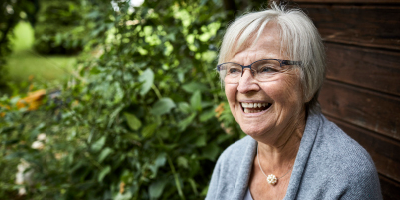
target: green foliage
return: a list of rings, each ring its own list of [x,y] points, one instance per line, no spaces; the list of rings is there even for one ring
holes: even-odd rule
[[[37,11],[37,7],[33,1],[27,0],[21,0],[17,1],[13,0],[3,0],[0,4],[0,89],[5,86],[5,81],[6,75],[5,77],[6,72],[4,66],[6,63],[6,58],[11,52],[11,44],[10,40],[13,35],[12,34],[13,30],[20,20],[26,18],[32,23],[34,23],[34,16]]]
[[[77,71],[70,81],[61,87],[61,97],[48,94],[40,110],[32,111],[16,107],[19,97],[9,98],[5,96],[0,99],[0,112],[5,114],[0,120],[1,147],[0,166],[9,172],[15,169],[21,158],[29,162],[34,182],[26,185],[29,199],[204,199],[212,172],[219,154],[230,144],[242,136],[231,115],[227,104],[221,104],[224,98],[215,69],[217,53],[216,48],[220,42],[228,20],[222,4],[213,0],[190,1],[168,0],[163,1],[147,0],[141,7],[129,8],[128,3],[119,1],[119,11],[114,11],[108,2],[97,2],[96,6],[86,2],[92,8],[85,18],[92,39],[85,48],[89,49],[96,48],[97,56],[80,62],[77,67]],[[13,174],[0,178],[0,190],[7,192],[15,191],[19,187],[11,182]],[[40,142],[45,146],[34,150],[31,145],[37,140],[40,133],[46,133],[46,140]],[[0,198],[6,198],[7,193],[0,193]]]
[[[84,43],[85,30],[82,23],[83,16],[81,15],[84,11],[85,6],[85,1],[71,0],[41,0],[41,8],[38,14],[38,22],[35,27],[35,42],[34,47],[37,52],[44,54],[73,54],[82,50],[85,42]]]

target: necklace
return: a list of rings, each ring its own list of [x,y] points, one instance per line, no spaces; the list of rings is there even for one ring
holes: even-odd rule
[[[293,166],[289,169],[289,171],[282,176],[278,178],[275,175],[271,174],[267,176],[264,172],[262,168],[261,167],[258,154],[258,144],[257,147],[257,158],[259,167],[261,171],[266,178],[267,182],[272,185],[275,185],[279,179],[283,178],[285,176],[292,170]]]

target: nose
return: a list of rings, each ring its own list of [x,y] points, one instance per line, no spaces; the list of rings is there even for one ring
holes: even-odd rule
[[[238,86],[237,88],[238,92],[242,93],[246,93],[252,91],[258,91],[260,88],[257,82],[253,77],[251,72],[250,69],[244,69],[241,77],[239,81]]]

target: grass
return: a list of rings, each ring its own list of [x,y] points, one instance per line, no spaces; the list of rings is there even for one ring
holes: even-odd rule
[[[28,81],[30,76],[33,75],[37,81],[48,81],[61,80],[65,79],[72,70],[77,56],[47,55],[40,55],[33,50],[34,36],[34,31],[30,24],[26,22],[21,22],[15,27],[14,33],[15,37],[12,41],[13,47],[13,53],[8,57],[7,61],[6,70],[8,71],[7,80],[8,81],[15,84],[19,84],[25,81]]]

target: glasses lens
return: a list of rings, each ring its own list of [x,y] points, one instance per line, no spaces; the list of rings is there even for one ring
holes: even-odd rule
[[[275,60],[261,60],[259,61],[258,61],[252,65],[252,70],[254,70],[256,72],[254,76],[254,78],[258,80],[259,81],[267,81],[273,77],[273,76],[281,71],[281,69],[279,61]]]
[[[239,80],[241,76],[242,72],[242,67],[239,65],[235,63],[226,63],[220,66],[220,73],[222,77],[225,77],[224,80],[227,83],[237,83]]]

